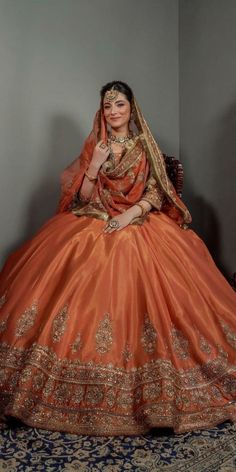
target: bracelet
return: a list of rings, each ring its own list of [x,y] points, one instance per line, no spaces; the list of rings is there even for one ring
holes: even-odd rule
[[[141,202],[137,203],[135,203],[135,205],[140,207],[142,211],[140,217],[146,216],[144,215],[148,213],[148,210],[143,206]]]
[[[85,171],[85,175],[88,179],[90,181],[96,181],[97,180],[97,176],[95,177],[96,176],[92,176]]]

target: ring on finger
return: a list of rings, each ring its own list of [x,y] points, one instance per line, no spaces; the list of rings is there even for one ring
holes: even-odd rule
[[[113,229],[117,229],[121,226],[120,225],[119,221],[115,219],[111,219],[109,222],[109,227]]]

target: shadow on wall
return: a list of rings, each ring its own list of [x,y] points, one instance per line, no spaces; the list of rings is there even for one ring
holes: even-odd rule
[[[43,224],[50,218],[55,215],[60,195],[60,175],[64,168],[66,167],[79,155],[84,139],[76,124],[70,118],[63,116],[52,118],[49,136],[48,152],[42,157],[45,158],[44,174],[34,192],[29,199],[29,205],[25,212],[26,216],[26,224],[21,239],[16,240],[15,244],[7,248],[4,255],[4,262],[9,254],[21,246],[25,241],[30,239]]]
[[[236,104],[234,104],[220,117],[213,123],[213,131],[211,128],[211,136],[214,136],[212,147],[209,152],[211,153],[206,160],[208,163],[208,172],[212,172],[214,177],[215,189],[214,193],[217,197],[217,202],[220,202],[220,207],[221,211],[230,212],[227,219],[228,232],[227,241],[231,248],[232,258],[236,257],[233,236],[236,232],[235,204],[236,198],[236,187],[235,183],[236,167]],[[224,275],[228,278],[233,275],[231,270],[225,265],[222,252],[222,227],[223,223],[218,219],[219,212],[201,196],[194,194],[194,175],[193,178],[193,187],[188,176],[188,162],[191,157],[182,155],[181,158],[184,164],[184,195],[193,216],[193,228],[204,241],[209,249],[216,264]],[[236,266],[236,258],[231,262]]]
[[[199,236],[204,242],[208,248],[217,266],[227,279],[232,275],[224,263],[222,255],[221,232],[221,224],[217,217],[214,207],[207,202],[207,200],[200,196],[195,194],[192,190],[186,188],[186,192],[189,196],[189,203],[188,205],[193,218],[192,228]]]

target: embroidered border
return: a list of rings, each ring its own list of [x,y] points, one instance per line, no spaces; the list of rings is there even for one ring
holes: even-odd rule
[[[219,348],[217,358],[195,368],[177,370],[169,361],[161,359],[147,363],[139,367],[128,369],[115,367],[109,364],[82,363],[77,360],[59,359],[51,349],[35,344],[28,350],[13,348],[4,343],[0,347],[0,363],[7,366],[0,370],[1,400],[0,408],[3,412],[17,416],[34,426],[91,434],[116,434],[145,432],[152,426],[172,426],[177,432],[212,425],[229,418],[236,418],[236,367],[228,363],[227,354]]]

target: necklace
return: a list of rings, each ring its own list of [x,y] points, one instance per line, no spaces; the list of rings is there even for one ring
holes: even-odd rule
[[[116,166],[120,161],[125,153],[125,151],[129,149],[133,144],[135,139],[135,135],[131,133],[127,136],[123,136],[121,137],[110,134],[109,135],[107,140],[107,144],[110,152],[108,160],[102,166],[105,172],[108,171],[114,170]],[[112,144],[116,144],[120,144],[121,148],[121,152],[119,153],[114,153],[112,148]]]
[[[130,134],[127,136],[116,136],[111,134],[109,137],[109,140],[114,143],[124,144],[125,143],[129,141],[132,137],[132,135]]]

